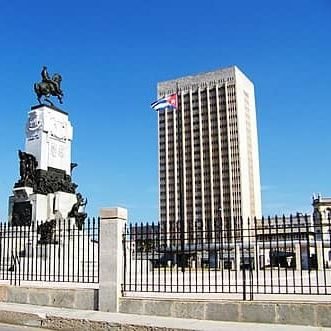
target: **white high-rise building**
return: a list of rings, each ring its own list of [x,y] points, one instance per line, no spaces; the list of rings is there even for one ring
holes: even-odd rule
[[[160,217],[162,230],[171,231],[178,230],[182,217],[185,231],[214,229],[221,219],[223,228],[232,231],[241,227],[241,218],[245,224],[249,217],[261,217],[261,198],[257,130],[254,85],[237,67],[232,67],[158,83],[158,96],[161,97],[177,93],[178,97],[178,109],[166,109],[158,112],[159,136],[159,169]]]

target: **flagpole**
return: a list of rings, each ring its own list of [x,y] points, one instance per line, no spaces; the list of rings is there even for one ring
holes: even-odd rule
[[[185,270],[185,236],[184,213],[184,186],[183,175],[184,177],[183,170],[183,153],[182,130],[182,110],[179,106],[179,91],[178,82],[176,82],[177,109],[177,124],[178,146],[179,170],[179,211],[180,211],[179,215],[180,219],[179,218],[180,232],[180,257],[181,271],[184,272]]]
[[[179,192],[179,216],[176,212],[174,221],[176,226],[175,237],[175,241],[177,244],[178,236],[179,231],[180,248],[176,249],[177,253],[176,260],[177,265],[180,264],[182,272],[186,271],[185,270],[185,233],[184,210],[184,187],[183,160],[183,154],[182,131],[182,124],[181,115],[183,110],[179,108],[179,91],[178,82],[176,82],[176,93],[174,93],[170,96],[176,95],[176,101],[172,100],[169,101],[166,97],[162,97],[151,104],[151,107],[155,110],[165,109],[167,112],[167,107],[171,106],[174,110],[173,117],[174,118],[176,110],[177,122],[177,129],[176,131],[178,142],[177,152],[178,151],[179,184],[176,188]],[[170,241],[172,241],[171,232],[169,232],[170,237]],[[179,223],[179,229],[177,228]],[[177,164],[174,165],[177,167]],[[172,242],[169,243],[172,245]]]

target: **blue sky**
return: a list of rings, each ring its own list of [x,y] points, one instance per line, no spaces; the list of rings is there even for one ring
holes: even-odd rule
[[[158,81],[220,68],[235,64],[254,82],[256,91],[263,211],[265,215],[310,210],[311,196],[313,192],[331,196],[330,170],[331,166],[330,104],[331,84],[331,4],[329,0],[231,1],[174,1],[108,1],[34,1],[13,0],[0,2],[0,109],[2,117],[0,135],[0,219],[6,219],[8,197],[19,174],[17,150],[24,148],[24,130],[28,110],[36,101],[32,88],[34,82],[39,81],[42,65],[47,65],[50,73],[59,72],[63,75],[62,87],[65,93],[63,109],[68,112],[74,128],[73,161],[79,164],[74,173],[74,181],[79,184],[79,191],[89,199],[88,211],[91,216],[97,216],[100,207],[119,206],[127,207],[131,221],[156,221],[158,216],[157,129],[157,116],[149,107],[156,95],[156,85]]]

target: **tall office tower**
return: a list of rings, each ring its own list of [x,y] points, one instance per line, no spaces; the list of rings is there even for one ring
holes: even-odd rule
[[[254,85],[237,67],[233,66],[215,71],[158,83],[158,96],[162,97],[177,93],[178,99],[178,109],[166,109],[158,112],[159,135],[159,166],[160,212],[161,228],[166,231],[203,231],[212,229],[221,223],[223,228],[231,232],[241,228],[242,222],[247,222],[248,217],[261,216],[261,199],[257,133]]]

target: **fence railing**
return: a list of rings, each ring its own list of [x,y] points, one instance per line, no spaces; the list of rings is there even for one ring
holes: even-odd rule
[[[255,294],[331,295],[331,232],[330,219],[322,221],[313,219],[309,216],[297,216],[255,219],[243,221],[242,219],[216,220],[205,229],[189,228],[181,232],[179,227],[166,232],[155,224],[137,224],[128,226],[123,237],[124,259],[124,272],[122,288],[124,293],[133,292],[201,293],[221,293],[240,294],[243,299],[253,299]]]
[[[20,285],[20,281],[63,282],[86,283],[98,283],[99,279],[99,219],[88,219],[79,229],[71,220],[40,222],[33,223],[29,226],[12,226],[6,223],[0,224],[0,280],[9,280],[11,284]]]

